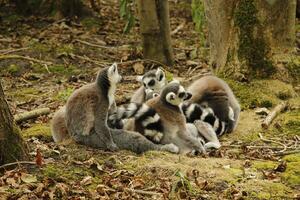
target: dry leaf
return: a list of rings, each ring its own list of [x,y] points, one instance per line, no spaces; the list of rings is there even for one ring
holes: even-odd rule
[[[81,182],[80,180],[80,184],[86,186],[86,185],[90,185],[92,182],[92,177],[90,176],[86,176],[86,178],[85,176]]]
[[[37,177],[33,175],[24,173],[22,173],[21,176],[21,180],[25,183],[33,183],[37,182]]]

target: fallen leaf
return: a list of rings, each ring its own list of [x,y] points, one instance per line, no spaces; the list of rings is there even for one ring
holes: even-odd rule
[[[133,67],[135,73],[139,75],[145,74],[144,73],[145,68],[143,64],[139,62],[138,62],[134,64]]]
[[[80,184],[86,186],[86,185],[90,185],[92,182],[92,177],[90,176],[86,176],[86,178],[85,176],[81,182],[80,180]]]
[[[37,180],[36,176],[30,174],[22,173],[21,176],[21,180],[25,183],[32,183],[37,182]]]

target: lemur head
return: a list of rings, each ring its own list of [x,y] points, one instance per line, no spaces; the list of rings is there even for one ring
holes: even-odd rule
[[[145,100],[147,101],[148,100],[156,97],[159,96],[159,93],[153,91],[153,90],[149,88],[145,90]]]
[[[117,65],[118,64],[114,63],[109,67],[108,66],[107,74],[108,80],[111,82],[109,83],[116,84],[120,82],[122,78],[120,74],[119,75]]]
[[[191,98],[192,96],[192,94],[186,91],[182,85],[180,85],[179,81],[175,80],[171,82],[164,87],[160,95],[162,101],[168,104],[175,106],[179,106],[182,102],[187,100]]]
[[[159,91],[162,87],[164,87],[166,83],[166,80],[165,73],[159,68],[155,70],[151,70],[146,73],[142,76],[138,76],[137,79],[137,81],[141,82],[146,89],[151,89],[155,91]]]

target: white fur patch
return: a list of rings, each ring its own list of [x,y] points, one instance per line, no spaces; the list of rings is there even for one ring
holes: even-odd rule
[[[132,114],[136,111],[137,107],[138,106],[134,103],[130,103],[127,108],[126,113],[127,111],[127,117],[132,117]]]
[[[145,129],[144,134],[146,136],[151,137],[154,141],[159,142],[160,142],[161,138],[162,140],[163,135],[162,133],[155,130],[153,130]]]
[[[117,117],[119,119],[121,119],[123,115],[126,111],[125,107],[121,106],[121,108],[120,106],[118,110]]]
[[[145,127],[150,124],[157,122],[160,120],[160,116],[156,113],[153,117],[147,117],[142,123],[143,126]]]
[[[229,106],[229,111],[228,116],[230,120],[235,121],[234,118],[234,112],[231,106]]]
[[[142,105],[142,106],[138,111],[135,116],[137,118],[138,118],[144,114],[146,112],[148,112],[146,111],[150,108],[145,104]]]
[[[187,117],[190,117],[192,113],[195,109],[196,104],[195,106],[195,104],[191,104],[186,111],[186,113],[185,113]]]
[[[218,118],[217,117],[214,123],[213,127],[215,131],[217,130],[220,124],[220,122]]]

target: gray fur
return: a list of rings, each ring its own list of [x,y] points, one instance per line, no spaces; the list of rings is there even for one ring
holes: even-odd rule
[[[187,89],[187,91],[191,92],[193,96],[188,102],[201,104],[206,103],[212,108],[216,116],[222,121],[228,123],[228,127],[227,132],[231,132],[235,130],[239,119],[240,110],[240,106],[238,102],[231,89],[226,82],[219,78],[214,76],[206,76],[197,80],[190,85]],[[234,120],[229,119],[229,105],[233,109],[234,115]]]
[[[172,144],[162,145],[156,145],[151,142],[138,133],[121,130],[114,130],[107,127],[107,117],[109,108],[115,106],[114,102],[109,102],[114,99],[111,95],[114,93],[115,87],[111,87],[116,85],[118,81],[112,79],[121,79],[117,75],[114,77],[109,76],[107,77],[103,77],[103,71],[100,71],[96,81],[82,87],[75,91],[69,98],[65,107],[61,109],[55,114],[51,124],[53,138],[58,142],[62,141],[66,138],[65,135],[69,135],[78,143],[96,148],[112,150],[125,149],[140,153],[150,150],[160,150],[169,151],[174,153],[178,153],[178,147]],[[102,87],[103,80],[109,80],[109,85],[105,83],[105,87]],[[108,69],[103,69],[107,72]]]

